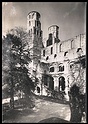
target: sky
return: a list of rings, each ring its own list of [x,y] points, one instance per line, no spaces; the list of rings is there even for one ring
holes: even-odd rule
[[[48,27],[52,25],[56,25],[59,26],[59,39],[63,41],[71,38],[82,33],[86,33],[86,3],[84,2],[2,2],[2,34],[3,34],[7,33],[5,32],[15,27],[19,27],[18,26],[25,28],[27,27],[27,14],[32,11],[38,11],[40,13],[41,17],[41,28],[43,32],[43,39],[47,37],[48,37]]]

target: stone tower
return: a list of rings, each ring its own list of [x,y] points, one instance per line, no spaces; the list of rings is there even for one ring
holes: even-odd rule
[[[59,42],[59,27],[57,25],[53,25],[48,28],[49,39],[53,38],[52,39],[52,44],[57,43],[55,42]]]
[[[32,59],[32,61],[31,68],[32,66],[34,70],[35,70],[41,57],[41,53],[42,43],[42,32],[41,28],[40,15],[37,11],[32,11],[28,13],[27,18],[27,31],[29,35],[30,45],[29,46],[31,50],[30,51],[30,55]]]
[[[59,27],[57,25],[53,25],[49,27],[48,30],[49,34],[52,33],[55,38],[59,38]]]

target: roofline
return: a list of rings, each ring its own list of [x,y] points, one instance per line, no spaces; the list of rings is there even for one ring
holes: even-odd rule
[[[36,13],[38,13],[40,16],[40,13],[36,11],[32,11],[28,13],[28,15],[33,12]]]
[[[61,41],[61,43],[64,42],[72,41],[73,40],[77,37],[81,36],[82,35],[87,35],[85,33],[81,33],[81,34],[75,36],[71,38],[64,40]]]
[[[56,25],[52,25],[49,27],[48,28],[49,31],[49,28],[55,26],[59,28],[60,27]]]

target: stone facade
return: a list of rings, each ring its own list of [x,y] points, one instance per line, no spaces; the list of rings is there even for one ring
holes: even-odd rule
[[[61,91],[61,90],[65,91],[67,99],[68,99],[68,92],[73,80],[71,77],[71,67],[74,62],[78,61],[80,57],[84,59],[85,59],[86,51],[86,36],[85,34],[81,34],[73,38],[69,39],[65,41],[60,41],[59,36],[59,28],[57,25],[53,25],[48,28],[48,40],[47,38],[45,42],[43,42],[42,37],[41,23],[39,19],[40,18],[40,14],[38,12],[34,11],[33,11],[29,13],[27,17],[27,33],[28,31],[30,38],[31,36],[31,44],[32,48],[31,52],[34,58],[33,57],[32,64],[32,71],[35,67],[36,72],[36,76],[39,80],[38,85],[36,88],[35,93],[38,94],[43,95],[47,95],[47,89],[49,88],[52,90]],[[64,83],[62,87],[61,83],[61,81],[62,79]],[[85,81],[85,76],[84,79]],[[85,71],[85,68],[84,69]]]

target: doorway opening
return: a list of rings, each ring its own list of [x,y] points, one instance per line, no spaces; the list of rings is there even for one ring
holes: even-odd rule
[[[65,79],[62,75],[60,78],[59,76],[59,91],[65,91]]]
[[[40,93],[40,87],[37,87],[37,93]]]

